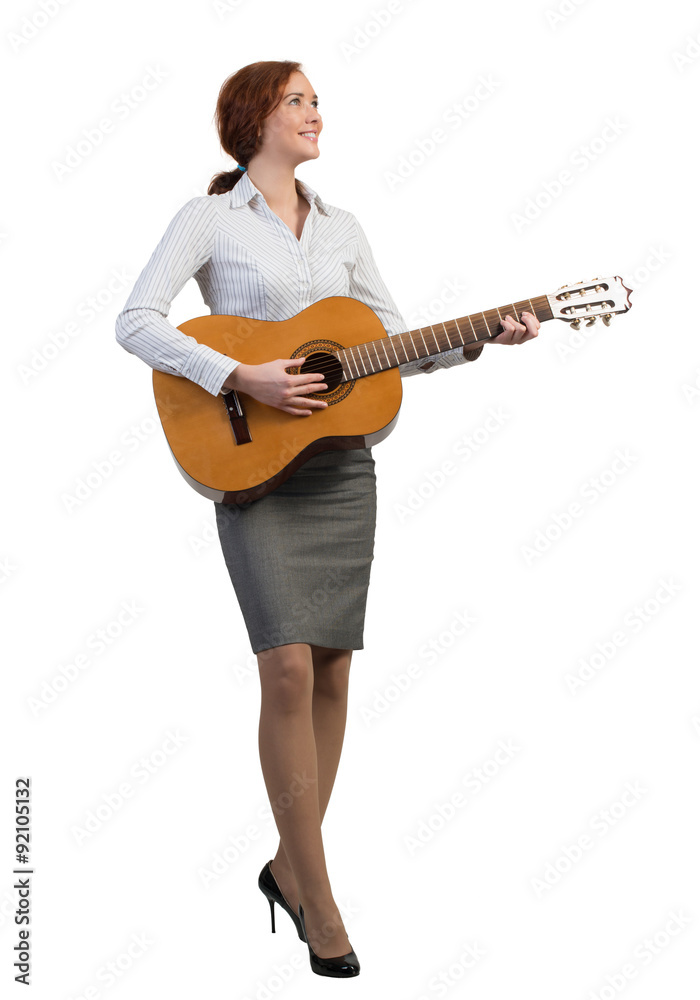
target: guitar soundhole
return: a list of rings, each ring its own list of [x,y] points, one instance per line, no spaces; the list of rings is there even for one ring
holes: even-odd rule
[[[322,373],[328,388],[309,395],[314,396],[324,396],[335,391],[340,384],[343,376],[343,371],[340,361],[335,355],[321,351],[317,351],[308,355],[299,369],[300,373]]]

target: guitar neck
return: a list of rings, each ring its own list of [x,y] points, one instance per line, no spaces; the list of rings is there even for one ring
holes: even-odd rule
[[[501,333],[501,321],[508,315],[519,317],[524,310],[533,313],[541,323],[554,318],[547,295],[542,295],[532,299],[526,299],[456,319],[358,345],[335,352],[343,367],[344,381],[349,381],[429,356],[448,352],[457,348],[485,342]]]

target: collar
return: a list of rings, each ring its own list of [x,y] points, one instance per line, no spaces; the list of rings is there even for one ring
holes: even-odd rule
[[[230,208],[237,208],[242,207],[256,198],[265,202],[264,195],[255,186],[250,179],[246,171],[230,192]],[[332,213],[315,191],[308,185],[297,179],[302,192],[311,205],[315,202],[318,210],[328,216]]]

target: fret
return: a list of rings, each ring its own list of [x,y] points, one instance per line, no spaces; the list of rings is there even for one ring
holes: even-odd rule
[[[497,309],[487,310],[488,321],[487,322],[491,337],[497,335],[501,332],[499,328],[500,324],[500,311]]]
[[[361,349],[359,345],[357,348],[353,348],[353,353],[356,349],[359,353],[358,355],[353,354],[358,372],[358,376],[362,378],[362,375],[366,374],[366,370],[361,372],[360,367],[360,362],[364,370],[364,363],[362,358]]]
[[[396,350],[395,336],[389,336],[386,341],[390,344],[394,354],[395,360],[395,365],[398,366],[401,362],[399,361],[398,354]],[[390,363],[390,367],[394,367],[394,363]]]
[[[473,336],[475,342],[478,342],[478,337],[471,321],[471,318],[468,316],[462,318],[461,322],[464,322],[465,318],[468,321],[471,328],[471,332]],[[456,320],[453,321],[457,327],[458,332],[463,344],[466,344],[466,341],[459,325],[460,321]]]
[[[425,350],[425,355],[431,354],[427,346],[425,339],[422,328],[419,328],[417,332],[419,333]],[[419,356],[424,356],[423,354]]]
[[[394,338],[394,342],[398,341],[400,345],[404,355],[404,361],[399,363],[404,363],[409,360],[409,356],[404,338],[405,338],[406,334],[399,334]]]
[[[458,346],[462,345],[463,343],[459,330],[454,320],[449,320],[449,321],[442,323],[443,328],[448,345],[448,349],[451,350]],[[458,340],[457,344],[452,344],[452,339],[455,335]]]
[[[432,350],[428,353],[432,354],[436,353],[440,353],[441,348],[435,328],[431,325],[429,328],[433,338],[435,345],[436,350]]]
[[[441,329],[440,334],[440,342],[443,343],[443,342],[447,344],[447,347],[442,350],[451,350],[452,346],[447,326],[443,321],[440,324]]]
[[[338,352],[343,368],[344,373],[350,381],[354,376],[353,369],[352,349],[348,348]]]
[[[490,332],[483,317],[483,313],[477,313],[468,317],[473,328],[476,334],[476,338],[479,342],[490,338]]]

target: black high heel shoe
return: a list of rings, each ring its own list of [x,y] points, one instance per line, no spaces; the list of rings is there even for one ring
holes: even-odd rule
[[[291,917],[296,927],[299,938],[305,943],[306,939],[302,927],[301,920],[286,900],[277,883],[271,869],[271,860],[264,867],[259,876],[258,883],[259,887],[270,903],[272,932],[275,933],[274,903],[277,902]]]
[[[325,958],[316,955],[306,937],[303,908],[300,902],[299,907],[299,914],[304,937],[309,948],[311,969],[317,974],[325,976],[346,978],[359,975],[360,969],[360,963],[353,949],[346,955],[337,957]]]

